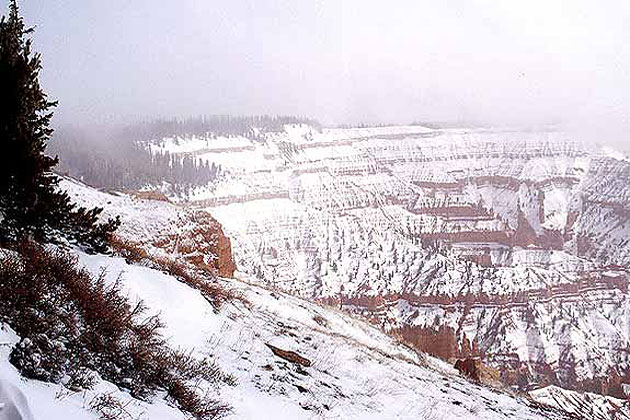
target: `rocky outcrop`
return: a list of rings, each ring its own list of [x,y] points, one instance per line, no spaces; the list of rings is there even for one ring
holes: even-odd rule
[[[216,245],[216,258],[214,266],[219,276],[224,277],[232,277],[236,268],[232,255],[231,242],[229,238],[224,234],[219,224],[218,226],[217,235],[218,239]]]
[[[235,270],[235,264],[232,257],[231,240],[225,235],[221,226],[208,212],[201,211],[187,213],[181,228],[176,234],[163,236],[154,241],[154,246],[169,250],[175,255],[186,260],[199,268],[207,270],[220,277],[232,277]]]
[[[404,325],[391,331],[395,336],[400,337],[402,341],[409,344],[418,350],[439,358],[446,360],[462,356],[462,351],[458,343],[455,330],[445,325],[441,325],[436,328]]]
[[[463,375],[467,377],[476,382],[481,382],[481,360],[478,358],[467,358],[465,359],[459,359],[455,362],[454,367]]]
[[[538,237],[535,230],[533,229],[524,213],[519,209],[517,211],[518,216],[517,223],[517,229],[513,232],[512,237],[512,246],[519,246],[525,248],[529,246],[536,246],[538,243]]]
[[[154,200],[159,201],[170,202],[169,198],[163,193],[159,191],[153,190],[149,190],[147,191],[133,191],[129,193],[132,195],[140,199],[147,200]]]
[[[225,235],[221,226],[208,212],[196,212],[193,218],[196,226],[191,232],[191,238],[194,239],[188,249],[179,250],[182,252],[195,254],[195,251],[201,251],[201,255],[198,254],[192,257],[192,261],[197,265],[206,266],[210,267],[219,277],[232,277],[235,270],[235,264],[232,257],[231,242],[229,238]]]
[[[192,263],[198,268],[205,270],[216,276],[231,278],[235,270],[235,264],[232,255],[231,242],[220,223],[206,211],[193,209],[187,206],[175,205],[159,193],[147,192],[131,194],[107,194],[87,187],[73,179],[64,179],[60,185],[71,194],[74,201],[82,205],[103,207],[103,217],[120,216],[122,224],[116,233],[118,240],[127,241],[157,257],[166,255]]]
[[[274,355],[290,362],[296,364],[300,365],[304,367],[311,367],[311,361],[306,358],[301,356],[295,352],[281,349],[272,345],[267,343],[266,346],[272,351]]]

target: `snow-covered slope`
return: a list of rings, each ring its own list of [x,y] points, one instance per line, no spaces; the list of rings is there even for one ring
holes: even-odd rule
[[[220,389],[221,398],[234,406],[234,418],[263,418],[261,413],[266,412],[267,418],[416,418],[426,413],[442,413],[448,410],[450,418],[470,418],[472,413],[481,418],[537,418],[540,414],[523,401],[473,385],[458,377],[452,369],[434,359],[426,359],[362,322],[279,292],[272,292],[236,281],[226,281],[226,285],[239,292],[249,304],[234,302],[216,315],[200,294],[166,275],[141,267],[129,266],[122,259],[82,255],[81,260],[95,273],[105,266],[112,281],[122,272],[125,278],[124,283],[131,296],[143,299],[152,310],[159,311],[167,326],[165,333],[174,344],[194,351],[199,355],[212,355],[223,369],[237,377],[238,385]],[[311,367],[299,367],[275,356],[265,344],[296,352],[311,362]]]
[[[263,140],[235,139],[235,148],[226,147],[229,139],[197,138],[164,139],[154,146],[221,164],[223,177],[215,184],[198,188],[191,197],[191,202],[212,212],[232,240],[237,268],[261,284],[310,299],[338,304],[401,336],[416,347],[447,359],[471,354],[480,355],[485,362],[501,370],[503,380],[524,390],[549,383],[623,397],[630,378],[630,315],[627,265],[630,261],[630,162],[612,157],[609,151],[575,141],[562,132],[495,129],[430,129],[422,127],[391,127],[316,130],[303,125],[286,127],[285,132],[268,134]]]
[[[172,345],[191,352],[197,357],[210,356],[226,371],[237,379],[237,385],[207,390],[234,407],[229,419],[395,418],[408,419],[426,418],[437,419],[561,419],[561,414],[544,409],[529,401],[473,384],[463,379],[445,363],[412,351],[364,322],[291,296],[233,280],[224,280],[225,284],[242,294],[247,303],[235,300],[216,313],[200,293],[164,273],[145,267],[127,264],[122,258],[86,254],[76,251],[81,263],[97,275],[105,267],[109,283],[121,277],[123,289],[132,300],[142,299],[153,313],[159,313],[165,324],[164,334]],[[5,328],[2,333],[2,349],[0,365],[3,387],[20,390],[35,419],[97,419],[96,412],[90,410],[105,394],[115,398],[128,414],[121,414],[120,419],[185,419],[184,415],[157,398],[151,404],[134,400],[111,384],[102,381],[91,391],[72,393],[60,386],[22,379],[7,361],[8,351],[18,336]],[[274,355],[267,344],[295,352],[311,361],[309,366],[298,366]]]
[[[530,392],[531,397],[540,402],[548,406],[560,408],[565,412],[580,417],[595,420],[606,420],[613,419],[617,420],[630,419],[630,403],[626,400],[589,393],[580,393],[559,388],[555,386],[550,386]]]

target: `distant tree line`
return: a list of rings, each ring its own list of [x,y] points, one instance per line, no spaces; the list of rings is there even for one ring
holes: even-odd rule
[[[264,133],[284,130],[284,125],[303,123],[319,128],[318,121],[292,116],[206,116],[186,119],[167,119],[136,123],[120,128],[86,130],[73,127],[66,127],[56,131],[49,147],[50,152],[59,156],[58,172],[71,175],[90,185],[101,188],[121,189],[137,189],[147,186],[157,186],[168,185],[169,192],[184,196],[194,186],[205,185],[214,180],[220,173],[221,168],[213,163],[192,158],[163,153],[152,152],[148,146],[152,140],[160,140],[166,137],[191,136],[242,136],[256,140],[262,139]]]
[[[50,152],[59,155],[58,172],[71,175],[90,185],[100,188],[123,189],[137,189],[147,186],[158,186],[167,182],[174,193],[185,193],[191,186],[206,184],[216,178],[219,168],[214,164],[188,157],[175,156],[168,153],[152,153],[145,145],[132,141],[118,133],[105,135],[72,128],[65,128],[57,131],[50,145]]]
[[[190,135],[202,136],[208,133],[218,136],[241,136],[253,139],[259,139],[262,134],[270,132],[281,132],[287,124],[307,124],[321,130],[321,124],[316,120],[298,116],[272,116],[268,115],[250,116],[210,115],[212,116],[204,116],[185,118],[160,119],[132,124],[123,129],[122,135],[135,141],[143,141],[159,139],[167,137]]]

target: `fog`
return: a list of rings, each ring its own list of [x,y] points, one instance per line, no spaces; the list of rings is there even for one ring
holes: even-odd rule
[[[326,124],[438,121],[492,124],[528,124],[561,123],[581,136],[625,146],[630,122],[628,115],[630,100],[629,2],[618,1],[433,1],[413,0],[388,2],[359,0],[289,1],[252,0],[206,1],[110,0],[22,0],[20,4],[27,23],[36,25],[35,46],[44,56],[43,84],[54,99],[60,99],[55,124],[117,122],[149,117],[212,114],[288,114],[312,116]]]

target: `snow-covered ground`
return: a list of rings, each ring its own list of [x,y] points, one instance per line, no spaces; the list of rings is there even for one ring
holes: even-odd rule
[[[610,420],[608,419],[623,420],[630,419],[630,402],[626,400],[609,397],[591,393],[580,393],[563,389],[554,386],[550,386],[530,392],[530,395],[537,401],[549,406],[561,408],[566,412],[576,416],[593,420]]]
[[[127,264],[122,258],[85,254],[75,250],[81,263],[96,275],[104,267],[107,271],[107,281],[113,282],[121,275],[123,289],[132,300],[142,299],[153,313],[159,313],[165,324],[164,334],[173,346],[192,351],[194,356],[212,356],[222,369],[236,377],[238,384],[208,391],[233,407],[229,418],[240,419],[419,419],[550,419],[563,417],[535,407],[525,399],[472,384],[460,377],[445,363],[414,352],[367,324],[330,308],[325,308],[279,292],[274,292],[236,280],[223,280],[224,285],[240,292],[247,302],[233,301],[217,313],[198,292],[168,275],[145,267]],[[149,404],[133,399],[110,383],[100,381],[93,390],[73,394],[61,386],[23,379],[7,361],[9,349],[19,338],[5,326],[1,333],[0,369],[3,389],[10,391],[1,395],[7,405],[14,401],[21,407],[30,407],[33,420],[78,420],[99,418],[91,408],[104,393],[120,400],[128,415],[121,415],[120,419],[185,419],[184,415],[157,397]],[[265,344],[293,351],[310,360],[311,367],[299,367],[275,356]]]

